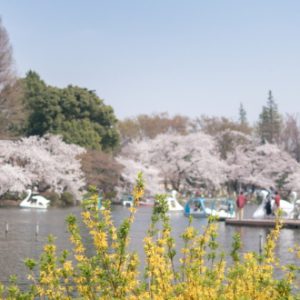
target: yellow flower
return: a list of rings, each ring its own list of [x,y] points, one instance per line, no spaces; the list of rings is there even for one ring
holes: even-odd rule
[[[82,217],[85,219],[90,219],[91,215],[89,211],[85,211],[83,212],[82,213]]]
[[[84,261],[85,259],[86,258],[82,255],[75,255],[76,260],[80,262]]]
[[[65,263],[64,261],[63,267],[66,272],[71,272],[73,270],[72,261],[66,261]]]

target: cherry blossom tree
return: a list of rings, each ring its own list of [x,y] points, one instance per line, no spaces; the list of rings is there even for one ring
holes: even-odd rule
[[[300,183],[297,183],[297,178],[300,178],[300,166],[295,159],[294,159],[286,152],[280,149],[277,145],[271,144],[257,145],[253,143],[251,145],[241,146],[237,147],[235,151],[228,157],[227,161],[230,166],[230,170],[228,175],[230,180],[235,181],[243,185],[252,185],[256,187],[267,188],[271,187],[276,188],[292,190],[300,188]]]
[[[16,141],[2,140],[0,142],[0,196],[8,191],[20,193],[28,187],[36,186],[40,188],[46,187],[58,193],[69,191],[77,198],[79,198],[79,191],[84,185],[84,175],[81,170],[80,160],[76,157],[86,150],[76,145],[70,145],[63,142],[60,136],[47,135],[42,138],[34,136]]]
[[[24,191],[26,187],[31,185],[31,174],[28,172],[23,168],[18,166],[14,166],[8,163],[5,163],[1,162],[0,169],[0,195],[2,195],[8,191],[20,193]]]
[[[201,132],[197,132],[182,136],[180,135],[168,133],[159,135],[153,140],[145,139],[141,141],[134,141],[126,146],[123,150],[120,157],[124,157],[142,165],[146,168],[155,168],[160,176],[161,184],[164,184],[165,188],[171,187],[173,189],[182,190],[188,187],[193,188],[204,186],[214,189],[219,188],[226,180],[226,175],[227,167],[226,162],[220,159],[214,139],[210,136]],[[128,164],[124,169],[132,168],[132,165]]]
[[[290,192],[294,191],[297,192],[298,195],[300,195],[300,172],[298,169],[298,171],[293,173],[287,178],[285,188]]]
[[[124,166],[122,177],[123,183],[119,181],[120,185],[116,189],[119,194],[125,191],[128,192],[132,191],[132,189],[136,180],[136,177],[139,171],[141,171],[146,184],[146,191],[153,195],[164,192],[162,186],[163,179],[160,174],[158,169],[154,166],[150,166],[139,161],[123,156],[119,156],[117,159],[118,162]]]

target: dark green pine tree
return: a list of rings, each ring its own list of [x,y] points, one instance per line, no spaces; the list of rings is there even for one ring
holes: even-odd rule
[[[273,97],[272,92],[273,91],[269,91],[267,103],[267,105],[263,107],[261,114],[259,115],[258,128],[258,134],[262,141],[262,142],[277,143],[279,140],[280,133],[282,126],[282,120],[281,116],[278,111],[278,107]]]
[[[41,136],[47,133],[59,134],[63,136],[64,141],[92,149],[112,150],[118,146],[119,140],[119,134],[116,127],[117,121],[111,106],[105,104],[94,92],[87,89],[71,85],[63,89],[47,85],[39,76],[39,75],[31,70],[23,80],[24,92],[24,101],[28,114],[28,118],[24,130],[25,135],[37,135]]]
[[[245,111],[244,107],[242,103],[240,103],[239,112],[239,121],[241,125],[248,125],[247,116],[246,109]]]

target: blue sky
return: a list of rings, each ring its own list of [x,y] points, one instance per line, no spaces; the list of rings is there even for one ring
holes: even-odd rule
[[[239,104],[243,103],[251,122],[255,122],[267,98],[268,90],[272,90],[281,113],[300,113],[299,101],[300,95],[300,1],[264,0],[205,0],[186,1],[166,0],[109,0],[105,1],[97,0],[43,0],[0,0],[0,13],[4,25],[9,33],[18,72],[21,77],[30,69],[37,71],[48,84],[63,87],[69,84],[78,85],[93,90],[108,104],[114,108],[117,117],[121,118],[134,116],[141,113],[167,112],[171,115],[180,114],[195,117],[203,114],[227,117],[237,119]]]

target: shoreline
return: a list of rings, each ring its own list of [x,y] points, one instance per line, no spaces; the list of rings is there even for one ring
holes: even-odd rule
[[[4,200],[0,200],[0,207],[15,207],[19,206],[19,205],[21,201],[22,200],[14,200],[6,199]]]

